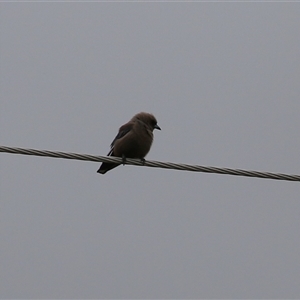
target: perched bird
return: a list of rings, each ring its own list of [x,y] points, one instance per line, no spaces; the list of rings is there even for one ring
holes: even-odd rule
[[[157,119],[151,114],[143,112],[137,114],[127,123],[121,126],[117,135],[111,144],[111,149],[107,155],[110,156],[122,157],[124,163],[126,160],[126,158],[138,158],[143,160],[149,151],[153,141],[153,130],[155,129],[162,130],[157,124]],[[102,163],[98,171],[96,172],[103,174],[112,169],[120,165],[115,163]]]

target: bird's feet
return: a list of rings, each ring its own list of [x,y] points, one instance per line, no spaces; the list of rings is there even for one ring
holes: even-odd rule
[[[126,157],[123,153],[122,158],[122,162],[124,166],[126,163]]]
[[[145,158],[141,158],[141,161],[144,167],[146,161]]]

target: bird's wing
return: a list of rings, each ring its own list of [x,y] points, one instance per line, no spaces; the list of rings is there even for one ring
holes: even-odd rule
[[[115,144],[116,140],[120,139],[130,132],[134,124],[134,122],[129,122],[123,125],[119,128],[119,132],[118,133],[112,142],[110,146],[111,146],[111,149],[108,155],[111,155]]]

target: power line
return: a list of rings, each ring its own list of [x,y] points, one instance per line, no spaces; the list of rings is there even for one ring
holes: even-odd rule
[[[147,160],[144,162],[138,159],[131,159],[127,158],[125,164],[131,165],[153,167],[178,170],[211,173],[232,175],[262,178],[269,179],[281,180],[294,181],[300,181],[300,175],[292,175],[276,173],[264,172],[252,171],[246,170],[204,166],[183,164],[172,163],[168,162],[152,161]],[[118,157],[104,156],[98,156],[85,154],[71,153],[53,151],[43,150],[30,149],[11,147],[0,146],[0,152],[15,154],[19,154],[28,155],[58,158],[79,160],[99,162],[116,163],[122,164],[123,163],[122,159]]]

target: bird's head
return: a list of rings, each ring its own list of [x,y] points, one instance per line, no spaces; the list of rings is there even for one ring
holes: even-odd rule
[[[157,121],[154,115],[144,112],[143,112],[136,114],[132,119],[132,121],[139,121],[143,123],[153,131],[155,129],[161,130],[161,128],[157,125]]]

